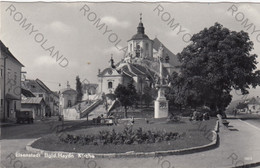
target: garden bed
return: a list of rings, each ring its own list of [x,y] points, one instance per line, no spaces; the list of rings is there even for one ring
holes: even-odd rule
[[[133,126],[134,131],[141,128],[144,132],[149,130],[154,132],[161,131],[169,133],[178,133],[179,137],[170,140],[157,142],[153,143],[129,144],[116,144],[93,145],[95,144],[87,145],[82,145],[78,143],[72,144],[67,143],[60,140],[60,136],[56,134],[52,134],[44,137],[33,143],[32,147],[50,151],[80,152],[85,153],[122,153],[132,151],[139,152],[143,152],[162,151],[183,149],[188,148],[205,145],[211,142],[210,137],[212,136],[210,130],[214,129],[216,123],[216,119],[214,118],[207,121],[197,121],[191,122],[187,119],[183,119],[179,122],[168,122],[164,119],[150,119],[149,123],[148,125],[144,119],[136,120]],[[95,135],[102,131],[112,131],[113,129],[117,132],[122,132],[125,128],[125,124],[128,122],[126,121],[116,126],[101,126],[84,129],[76,130],[72,132],[63,133],[63,137],[67,134],[78,136],[83,135]]]

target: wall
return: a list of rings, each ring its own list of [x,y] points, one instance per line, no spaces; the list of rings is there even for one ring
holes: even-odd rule
[[[77,94],[73,92],[67,91],[66,92],[61,94],[60,103],[61,107],[64,109],[68,108],[68,102],[70,99],[71,103],[71,106],[75,105],[77,101]]]
[[[16,99],[19,99],[17,100],[6,100],[5,104],[5,118],[9,118],[12,119],[16,118],[15,111],[16,110],[20,110],[21,108],[21,65],[16,62],[13,58],[8,57],[6,60],[6,77],[5,84],[6,86],[5,93],[10,95]],[[1,77],[1,90],[5,90],[3,88],[3,83],[4,79],[5,78]],[[1,118],[2,120],[3,118],[3,106],[2,104]],[[1,68],[3,68],[3,66],[4,60],[3,62],[1,58]],[[1,91],[1,99],[3,99],[3,91]],[[9,111],[7,108],[8,101],[9,103]],[[6,54],[4,53],[0,53],[4,55]]]
[[[106,73],[103,77],[99,77],[99,89],[100,93],[104,93],[106,94],[110,93],[114,93],[114,91],[117,87],[118,85],[122,83],[122,76],[115,71],[117,70],[113,70],[111,74]],[[112,82],[112,88],[108,88],[108,82]]]
[[[142,50],[141,51],[140,57],[144,58],[148,57],[146,58],[153,58],[153,41],[148,39],[145,39],[141,40],[132,40],[128,42],[128,53],[132,55],[134,58],[135,56],[135,49],[137,48],[137,44],[139,45]],[[148,49],[146,49],[146,43],[148,43]]]
[[[71,108],[67,109],[63,109],[63,114],[64,120],[75,120],[80,119],[80,113],[74,108]]]
[[[4,95],[4,58],[2,54],[0,54],[0,118],[2,121],[3,117],[3,112],[4,110],[3,107],[4,109],[3,105],[4,101],[3,103]]]

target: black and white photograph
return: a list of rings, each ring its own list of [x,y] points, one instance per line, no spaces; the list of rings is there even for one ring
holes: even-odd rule
[[[260,167],[260,6],[260,2],[241,2],[229,1],[225,2],[145,1],[62,1],[36,2],[0,1],[0,45],[1,49],[0,60],[0,168],[252,168]]]

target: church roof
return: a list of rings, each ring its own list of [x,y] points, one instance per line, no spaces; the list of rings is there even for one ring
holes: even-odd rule
[[[133,40],[148,39],[150,38],[145,34],[145,29],[142,22],[142,18],[140,18],[140,20],[139,24],[137,28],[137,34],[133,35],[131,39],[127,41]]]
[[[62,89],[61,88],[60,93],[63,94],[70,91],[75,93],[76,95],[77,91],[69,87],[66,88]]]
[[[140,34],[138,33],[133,36],[132,37],[129,41],[132,40],[138,40],[145,39],[149,39],[149,37],[145,34]]]
[[[98,73],[98,77],[103,76],[109,71],[113,71],[113,68],[109,67],[105,69],[99,74]]]
[[[147,68],[141,65],[137,64],[126,63],[126,64],[121,67],[120,68],[121,71],[125,74],[132,77],[137,76],[146,76],[150,79],[153,79],[155,73],[150,70]]]
[[[175,67],[179,67],[181,64],[177,56],[170,51],[169,49],[164,46],[164,52],[165,56],[167,54],[169,57],[170,58],[169,61],[170,64]],[[152,41],[154,42],[153,44],[153,48],[157,51],[159,50],[160,46],[162,43],[158,38],[156,38]]]

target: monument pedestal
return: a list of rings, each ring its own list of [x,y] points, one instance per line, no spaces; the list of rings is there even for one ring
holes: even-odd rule
[[[155,100],[154,111],[154,118],[167,118],[168,116],[168,100],[167,100],[164,98],[157,98],[159,99]]]

